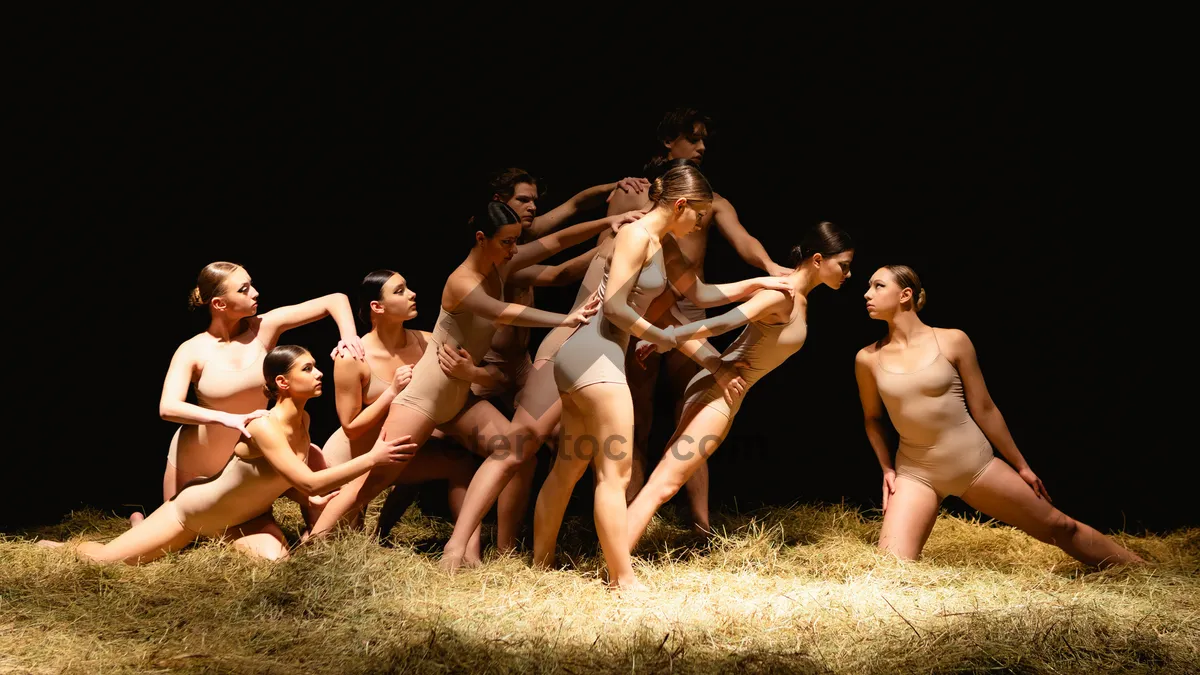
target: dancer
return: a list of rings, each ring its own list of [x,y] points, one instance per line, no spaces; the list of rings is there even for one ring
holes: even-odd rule
[[[600,206],[606,194],[610,201],[617,191],[638,194],[649,188],[649,182],[643,178],[632,178],[583,190],[544,215],[538,215],[539,181],[524,169],[512,167],[493,174],[489,182],[492,199],[507,204],[520,218],[522,232],[519,241],[524,243],[548,234],[582,210]],[[529,354],[530,328],[518,326],[498,326],[489,349],[479,369],[467,367],[474,396],[489,401],[508,418],[515,417],[518,394],[526,385],[534,366]],[[512,274],[505,287],[505,301],[535,307],[533,287],[539,286],[560,286],[580,281],[597,252],[594,248],[556,266],[532,265]],[[522,522],[526,513],[536,464],[532,462],[520,462],[516,473],[510,478],[496,476],[508,486],[498,505],[500,522]],[[497,536],[496,547],[502,553],[515,549],[517,532],[503,528],[502,536]],[[447,349],[443,357],[451,368],[469,360],[464,351]],[[535,422],[524,430],[528,438],[556,436],[548,429],[542,432],[541,426]],[[520,447],[513,452],[523,457],[527,449]],[[531,447],[529,457],[536,456],[537,447]]]
[[[1023,530],[1040,541],[1053,544],[1087,565],[1098,566],[1145,561],[1090,527],[1071,518],[1052,506],[1046,489],[1017,448],[1001,414],[988,393],[972,342],[962,330],[929,327],[917,316],[927,297],[918,276],[909,266],[893,265],[880,268],[871,278],[865,297],[869,317],[887,322],[887,336],[857,353],[855,367],[867,435],[883,470],[883,523],[878,547],[903,559],[917,559],[934,525],[941,501],[952,494],[984,514]],[[894,467],[885,437],[884,410],[900,436]],[[993,455],[993,444],[1012,466]]]
[[[471,358],[471,365],[477,366],[488,349],[497,324],[538,327],[575,326],[586,322],[598,311],[599,298],[565,316],[501,300],[507,278],[517,270],[536,263],[571,244],[564,235],[581,224],[519,247],[520,219],[509,206],[492,201],[472,221],[476,244],[462,264],[450,275],[443,290],[440,314],[428,346],[412,372],[412,380],[391,404],[382,428],[390,435],[410,435],[418,446],[423,445],[436,427],[449,424],[453,438],[472,451],[485,457],[497,450],[510,450],[514,445],[511,422],[485,400],[467,406],[471,381],[444,372],[442,362],[445,344],[464,348]],[[404,470],[373,471],[361,486],[349,485],[327,505],[313,529],[314,535],[326,532],[348,515],[366,506],[381,490],[395,481]],[[451,555],[461,564],[467,546],[465,538]],[[627,214],[615,219],[598,221],[603,228],[615,222],[636,219],[636,214]],[[472,507],[472,496],[468,490],[464,514]]]
[[[391,270],[380,270],[368,274],[362,281],[359,300],[359,315],[372,329],[361,338],[366,360],[343,357],[334,358],[335,399],[340,426],[322,447],[325,460],[331,466],[343,463],[368,451],[376,441],[391,403],[411,381],[413,366],[422,356],[431,337],[429,333],[407,328],[405,322],[417,317],[416,294],[403,276]],[[456,516],[476,466],[473,456],[447,448],[448,443],[436,443],[426,447],[410,464],[399,480],[400,486],[390,494],[383,510],[392,520],[399,519],[411,498],[411,486],[426,481],[444,479],[448,481],[451,512]],[[477,558],[479,541],[477,536],[472,543]],[[355,480],[361,483],[365,476]]]
[[[355,329],[352,308],[345,294],[335,293],[257,315],[259,295],[245,267],[227,262],[213,262],[202,269],[190,299],[192,308],[207,307],[211,317],[208,329],[181,344],[174,353],[163,384],[159,411],[162,419],[181,424],[171,441],[163,481],[163,500],[171,499],[182,485],[198,477],[214,475],[227,462],[236,442],[248,434],[246,424],[266,413],[261,369],[264,357],[285,331],[330,316],[335,320],[342,338],[334,352],[362,359],[363,350]],[[194,385],[198,405],[187,403],[188,385]]]
[[[663,242],[671,233],[679,237],[695,229],[712,202],[712,191],[694,164],[675,167],[654,180],[650,193],[653,209],[634,225],[617,233],[599,290],[605,299],[601,318],[574,332],[560,347],[554,361],[554,377],[561,396],[563,440],[554,465],[537,498],[535,510],[534,563],[545,567],[552,563],[557,535],[572,488],[590,464],[596,469],[595,522],[607,566],[610,587],[627,588],[638,587],[628,555],[625,493],[631,465],[629,442],[633,431],[633,405],[625,378],[625,353],[631,332],[654,343],[660,350],[677,346],[672,329],[658,329],[641,316],[653,299],[667,289],[667,273],[663,260]],[[694,284],[721,304],[738,300],[763,287],[760,279],[717,286]],[[767,278],[779,288],[790,288],[785,280]],[[594,445],[585,456],[582,447],[586,438]]]
[[[699,366],[676,349],[661,355],[652,352],[644,361],[645,367],[631,367],[639,360],[631,345],[627,357],[629,384],[635,411],[634,464],[627,499],[631,501],[644,484],[647,448],[654,415],[653,398],[660,372],[667,377],[674,402],[674,421],[677,427],[681,417],[687,386],[699,371]],[[728,199],[714,191],[712,207],[701,222],[698,230],[679,239],[680,250],[697,267],[699,278],[703,281],[710,225],[715,225],[746,263],[775,276],[788,276],[793,270],[773,261],[759,240],[751,235],[741,223],[736,210]],[[693,108],[677,108],[664,115],[657,128],[658,153],[644,169],[648,178],[683,159],[701,165],[707,149],[707,141],[713,122],[706,114]],[[701,464],[687,484],[687,493],[693,526],[699,532],[709,532],[708,487],[707,464]],[[645,200],[634,194],[615,194],[609,205],[610,212],[639,208]],[[690,322],[705,319],[705,311],[677,292],[679,313]],[[661,310],[657,302],[647,318],[661,328],[677,323],[674,313]]]
[[[830,222],[822,222],[807,233],[801,244],[792,250],[797,265],[787,278],[795,290],[793,298],[780,291],[760,291],[736,307],[719,316],[688,324],[676,330],[675,339],[685,342],[678,348],[706,368],[688,384],[680,423],[667,445],[667,449],[643,488],[628,507],[628,545],[632,551],[658,508],[671,499],[693,474],[712,455],[727,436],[748,389],[802,347],[807,335],[807,295],[820,284],[838,290],[849,277],[854,251],[852,240],[846,232]],[[719,355],[704,339],[746,325],[742,333]],[[742,375],[724,386],[720,377],[736,366]],[[643,340],[637,344],[636,353],[643,356],[654,350],[654,345]]]
[[[236,549],[275,561],[288,556],[287,542],[272,515],[272,503],[285,494],[303,503],[321,504],[337,492],[329,492],[378,465],[402,465],[410,460],[417,447],[408,437],[382,435],[368,452],[335,467],[325,468],[320,450],[311,445],[309,434],[310,416],[304,408],[308,400],[321,394],[322,373],[317,369],[312,355],[302,347],[286,345],[274,347],[265,357],[259,371],[265,380],[264,390],[276,403],[266,415],[247,422],[248,437],[235,443],[232,456],[213,477],[190,482],[143,521],[109,543],[87,542],[77,545],[78,553],[98,562],[146,563],[186,546],[201,536],[231,540]],[[63,546],[62,542],[40,541],[41,546],[52,547]]]

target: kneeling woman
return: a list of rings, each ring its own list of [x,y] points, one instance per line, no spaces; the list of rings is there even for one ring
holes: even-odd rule
[[[246,427],[250,437],[238,442],[230,459],[216,476],[191,482],[139,524],[107,544],[86,541],[78,546],[79,553],[100,562],[122,561],[133,564],[150,561],[183,547],[200,537],[220,537],[233,540],[234,546],[251,554],[275,560],[288,556],[287,544],[271,513],[273,501],[285,494],[303,504],[304,500],[319,505],[333,495],[328,493],[379,465],[409,462],[416,448],[406,436],[387,439],[386,434],[366,453],[334,467],[326,469],[319,450],[309,442],[309,415],[304,409],[308,399],[321,395],[321,375],[310,352],[293,344],[274,347],[264,358],[263,369],[266,393],[276,402],[266,416],[252,420]],[[41,546],[63,546],[60,542],[41,541]]]
[[[1072,519],[1051,505],[1046,490],[1015,445],[1002,416],[987,391],[972,342],[962,330],[929,327],[917,315],[925,303],[925,292],[915,271],[904,265],[881,267],[871,278],[865,296],[869,317],[888,322],[887,337],[858,351],[855,367],[867,434],[883,470],[883,523],[878,547],[905,559],[917,559],[933,527],[942,499],[951,494],[992,518],[1008,523],[1092,566],[1145,562],[1093,528]],[[885,409],[900,437],[894,468],[884,432],[883,417]],[[1012,466],[993,455],[993,445],[1011,462]]]

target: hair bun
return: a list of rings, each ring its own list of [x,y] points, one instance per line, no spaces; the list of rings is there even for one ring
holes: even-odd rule
[[[919,311],[925,306],[926,302],[926,290],[923,288],[921,288],[915,306],[916,310]]]

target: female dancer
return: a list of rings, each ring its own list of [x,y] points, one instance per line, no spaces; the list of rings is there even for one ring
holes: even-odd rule
[[[260,371],[266,383],[264,388],[276,404],[266,415],[246,423],[248,438],[235,443],[232,456],[214,476],[189,483],[142,522],[108,543],[86,542],[78,546],[79,553],[99,562],[123,561],[129,564],[148,562],[183,547],[202,536],[231,538],[236,548],[274,561],[288,556],[287,542],[271,514],[273,501],[285,494],[301,502],[320,504],[332,495],[326,493],[376,466],[407,463],[417,448],[407,437],[383,435],[368,452],[336,467],[322,468],[321,452],[310,444],[309,427],[310,418],[304,407],[309,399],[320,395],[322,375],[310,353],[301,347],[284,345],[273,348],[265,357]],[[38,545],[52,547],[64,544],[45,540]]]
[[[180,345],[173,356],[161,390],[160,407],[161,419],[182,424],[171,440],[163,482],[163,499],[170,499],[183,484],[198,477],[214,475],[227,462],[236,442],[248,434],[246,423],[266,413],[261,369],[264,357],[285,331],[330,315],[337,324],[342,338],[333,353],[345,353],[361,359],[364,353],[356,333],[350,301],[343,293],[335,293],[257,315],[258,294],[245,267],[227,262],[213,262],[202,269],[190,299],[191,307],[207,307],[211,316],[209,328]],[[198,406],[186,401],[189,385],[194,384]]]
[[[779,366],[802,347],[807,335],[807,295],[821,284],[837,290],[849,277],[855,248],[848,234],[832,223],[823,222],[808,232],[801,244],[793,249],[794,258],[798,261],[789,277],[795,291],[794,298],[776,291],[761,291],[727,313],[679,328],[675,333],[677,340],[691,340],[679,348],[707,369],[694,376],[686,390],[681,422],[645,486],[628,507],[628,545],[632,551],[658,508],[670,500],[727,436],[746,393],[754,383]],[[744,324],[746,328],[720,355],[703,338],[724,333]],[[639,358],[653,350],[653,345],[642,340],[636,348]],[[724,385],[721,377],[735,367],[742,375]]]
[[[560,348],[554,360],[554,376],[562,401],[563,446],[536,502],[534,534],[534,563],[545,567],[552,562],[559,527],[573,487],[590,463],[596,471],[595,506],[596,526],[608,569],[610,586],[624,588],[637,586],[628,554],[625,491],[631,468],[630,440],[633,434],[632,401],[624,370],[626,349],[630,333],[651,341],[662,351],[676,346],[674,328],[660,329],[641,316],[655,298],[667,289],[668,277],[663,260],[663,243],[668,235],[683,236],[695,230],[712,202],[712,190],[695,165],[676,166],[655,179],[650,191],[652,210],[634,225],[621,230],[613,240],[613,250],[605,260],[606,270],[599,289],[605,299],[601,319],[572,334]],[[712,292],[704,298],[714,305],[739,300],[763,286],[755,280],[715,286],[696,284],[693,293]],[[790,288],[785,280],[767,277],[781,288]],[[585,438],[592,443],[586,455],[582,450]]]
[[[927,297],[916,272],[904,265],[881,267],[872,277],[865,295],[869,317],[888,322],[888,336],[858,352],[855,367],[867,435],[883,470],[883,523],[878,547],[904,559],[917,559],[933,527],[942,499],[952,494],[987,515],[1021,529],[1041,541],[1055,545],[1085,564],[1098,566],[1145,561],[1087,525],[1070,518],[1051,505],[1046,489],[1019,452],[1000,412],[988,393],[971,340],[960,330],[929,327],[917,316]],[[884,409],[900,437],[894,468],[884,433]],[[992,455],[993,444],[1013,466]]]
[[[559,245],[570,228],[519,248],[517,242],[521,229],[518,217],[508,205],[492,201],[472,221],[476,243],[466,260],[449,276],[442,293],[441,311],[428,347],[413,370],[412,380],[392,402],[382,428],[390,435],[410,435],[418,447],[424,444],[436,427],[449,424],[454,439],[484,457],[496,451],[512,452],[515,434],[510,421],[485,400],[466,407],[471,381],[448,375],[443,369],[444,345],[465,349],[476,367],[489,348],[497,324],[539,327],[574,326],[585,323],[598,311],[599,298],[565,316],[501,300],[508,276],[520,269],[536,263],[568,244]],[[403,468],[372,472],[361,486],[349,485],[327,505],[313,529],[313,534],[323,534],[352,512],[365,507],[381,490],[395,481],[404,472]],[[461,564],[466,553],[466,537],[452,556]],[[469,493],[462,512],[472,508]],[[637,214],[624,214],[620,220],[635,219]],[[614,222],[599,221],[604,228]]]
[[[416,295],[404,277],[390,270],[380,270],[368,274],[362,281],[359,302],[360,317],[372,327],[361,339],[366,360],[339,357],[334,359],[335,399],[340,425],[323,446],[323,454],[329,466],[340,464],[369,450],[377,439],[390,404],[412,379],[413,364],[419,361],[431,337],[429,333],[405,328],[405,322],[417,316]],[[456,516],[477,463],[465,454],[446,451],[439,445],[427,448],[415,458],[398,481],[405,485],[440,479],[448,480],[451,511]],[[407,500],[404,492],[390,495],[385,510],[392,509],[398,519]],[[473,556],[478,557],[478,537],[473,540]],[[366,477],[361,477],[355,481],[361,483]]]

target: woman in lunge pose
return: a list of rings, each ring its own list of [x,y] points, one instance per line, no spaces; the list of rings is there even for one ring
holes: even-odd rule
[[[887,322],[887,337],[860,350],[856,357],[855,369],[868,437],[883,470],[883,523],[878,547],[904,559],[917,559],[932,529],[942,500],[952,494],[984,514],[1019,528],[1043,542],[1053,544],[1087,565],[1106,566],[1118,563],[1143,563],[1141,558],[1090,527],[1071,518],[1052,506],[1046,489],[1020,453],[986,387],[972,342],[962,330],[929,327],[918,316],[927,296],[916,273],[909,266],[893,265],[881,268],[871,277],[865,297],[869,317]],[[894,467],[886,438],[883,417],[885,410],[900,438]],[[993,444],[1012,465],[993,456]]]
[[[284,345],[273,348],[265,357],[260,370],[267,392],[276,402],[267,414],[245,424],[249,437],[235,443],[232,456],[214,476],[193,481],[138,524],[107,544],[86,541],[77,546],[78,553],[100,562],[123,561],[130,564],[148,562],[183,547],[200,537],[219,537],[231,540],[236,548],[274,561],[288,556],[287,544],[271,513],[273,501],[285,494],[301,503],[321,504],[331,496],[329,492],[376,466],[407,463],[416,448],[407,437],[383,435],[368,452],[335,467],[325,469],[320,451],[311,444],[308,430],[310,419],[304,408],[309,399],[320,395],[322,375],[310,353],[301,347]],[[41,541],[38,545],[50,547],[63,546],[61,542]]]
[[[677,340],[689,340],[678,347],[706,368],[693,378],[686,389],[681,421],[647,483],[628,507],[628,546],[633,550],[659,506],[670,500],[725,439],[750,387],[802,347],[807,335],[807,295],[818,286],[825,285],[836,290],[849,278],[854,252],[850,236],[832,223],[824,222],[813,228],[793,251],[797,263],[788,278],[795,290],[794,297],[774,290],[763,290],[724,314],[690,324],[676,331]],[[720,354],[703,339],[746,325],[741,334]],[[715,373],[724,374],[735,367],[741,375],[726,387]],[[637,347],[639,357],[652,352],[654,345],[642,341]]]

